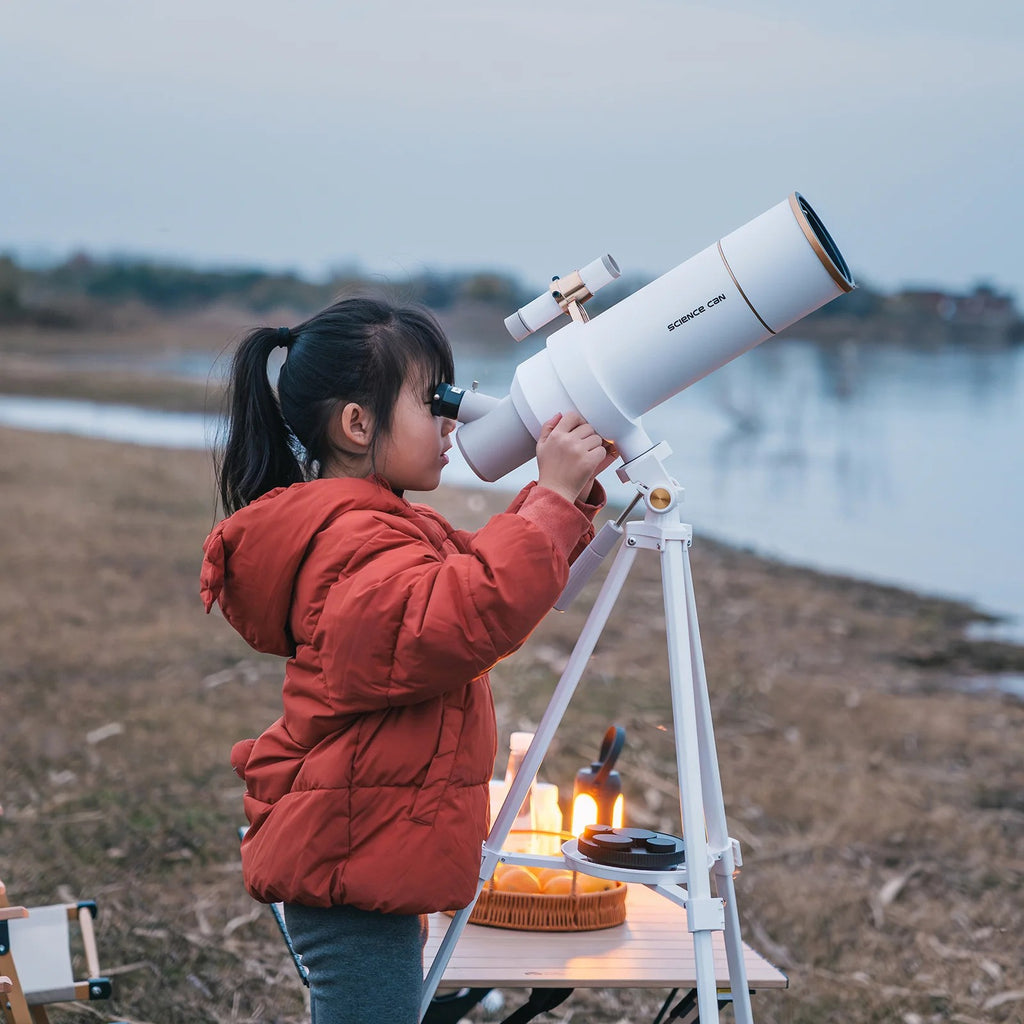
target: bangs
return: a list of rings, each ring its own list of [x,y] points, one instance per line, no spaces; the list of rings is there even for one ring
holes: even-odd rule
[[[404,310],[400,318],[402,325],[402,353],[405,363],[403,377],[422,376],[419,382],[425,387],[432,387],[442,383],[454,384],[454,359],[450,344],[440,326],[428,312],[417,310]]]
[[[454,374],[450,359],[446,365],[446,361],[431,352],[411,353],[404,379],[415,384],[418,389],[436,388],[439,384],[454,384]]]

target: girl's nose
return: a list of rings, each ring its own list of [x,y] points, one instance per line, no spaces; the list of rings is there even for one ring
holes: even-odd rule
[[[451,433],[455,428],[457,424],[457,420],[446,417],[442,417],[442,436],[445,436]]]

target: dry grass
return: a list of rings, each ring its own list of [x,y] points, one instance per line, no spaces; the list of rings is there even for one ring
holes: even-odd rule
[[[214,518],[208,456],[0,429],[0,709],[4,731],[0,751],[0,873],[16,900],[31,903],[87,893],[101,902],[98,930],[104,964],[117,981],[114,1002],[55,1010],[55,1021],[131,1020],[160,1023],[303,1020],[303,995],[268,912],[250,902],[241,885],[234,831],[241,819],[241,788],[226,762],[231,744],[277,717],[280,665],[253,655],[221,621],[203,614],[196,592],[200,545]],[[984,667],[1024,667],[1020,650],[966,642],[967,608],[782,566],[697,539],[693,562],[730,830],[743,844],[745,865],[737,886],[745,939],[790,974],[790,990],[756,995],[758,1024],[1020,1022],[1024,1017],[1022,846],[1024,834],[1024,705],[1007,697],[959,692],[956,681]],[[640,558],[540,774],[567,786],[613,720],[627,727],[627,746],[620,763],[633,822],[679,831],[659,573],[654,562]],[[593,585],[569,613],[550,617],[521,652],[494,672],[501,734],[537,724],[594,595]],[[546,1020],[650,1020],[665,992],[578,993]],[[484,520],[498,498],[475,492],[442,491],[436,503],[462,526]]]

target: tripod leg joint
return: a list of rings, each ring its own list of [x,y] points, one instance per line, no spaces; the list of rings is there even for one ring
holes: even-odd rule
[[[741,847],[738,840],[730,837],[730,849],[732,853],[733,861],[733,870],[739,869],[743,864]]]
[[[714,864],[713,869],[716,874],[723,875],[736,875],[743,863],[741,850],[738,840],[730,837],[727,845],[717,852],[714,856]]]
[[[709,897],[698,898],[692,897],[685,902],[689,932],[723,931],[725,927],[725,919],[724,902],[721,898]]]

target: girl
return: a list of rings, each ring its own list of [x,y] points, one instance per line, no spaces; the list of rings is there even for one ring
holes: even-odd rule
[[[436,384],[454,380],[452,350],[438,325],[424,312],[364,299],[341,301],[294,328],[256,329],[242,341],[232,365],[229,436],[218,467],[219,492],[229,516],[206,538],[200,589],[208,612],[216,600],[226,620],[257,650],[286,657],[282,717],[258,737],[234,745],[231,764],[246,783],[244,806],[250,826],[242,845],[243,878],[251,895],[264,902],[283,901],[289,933],[309,973],[313,1024],[418,1021],[425,913],[467,906],[474,895],[488,819],[488,785],[496,753],[496,725],[487,671],[520,645],[553,605],[566,581],[569,562],[592,537],[592,519],[605,497],[594,477],[613,460],[597,433],[575,413],[548,421],[537,444],[538,479],[476,533],[454,530],[435,510],[405,500],[403,491],[430,491],[438,486],[455,423],[430,411]],[[278,346],[288,349],[275,398],[267,376],[267,357]]]

